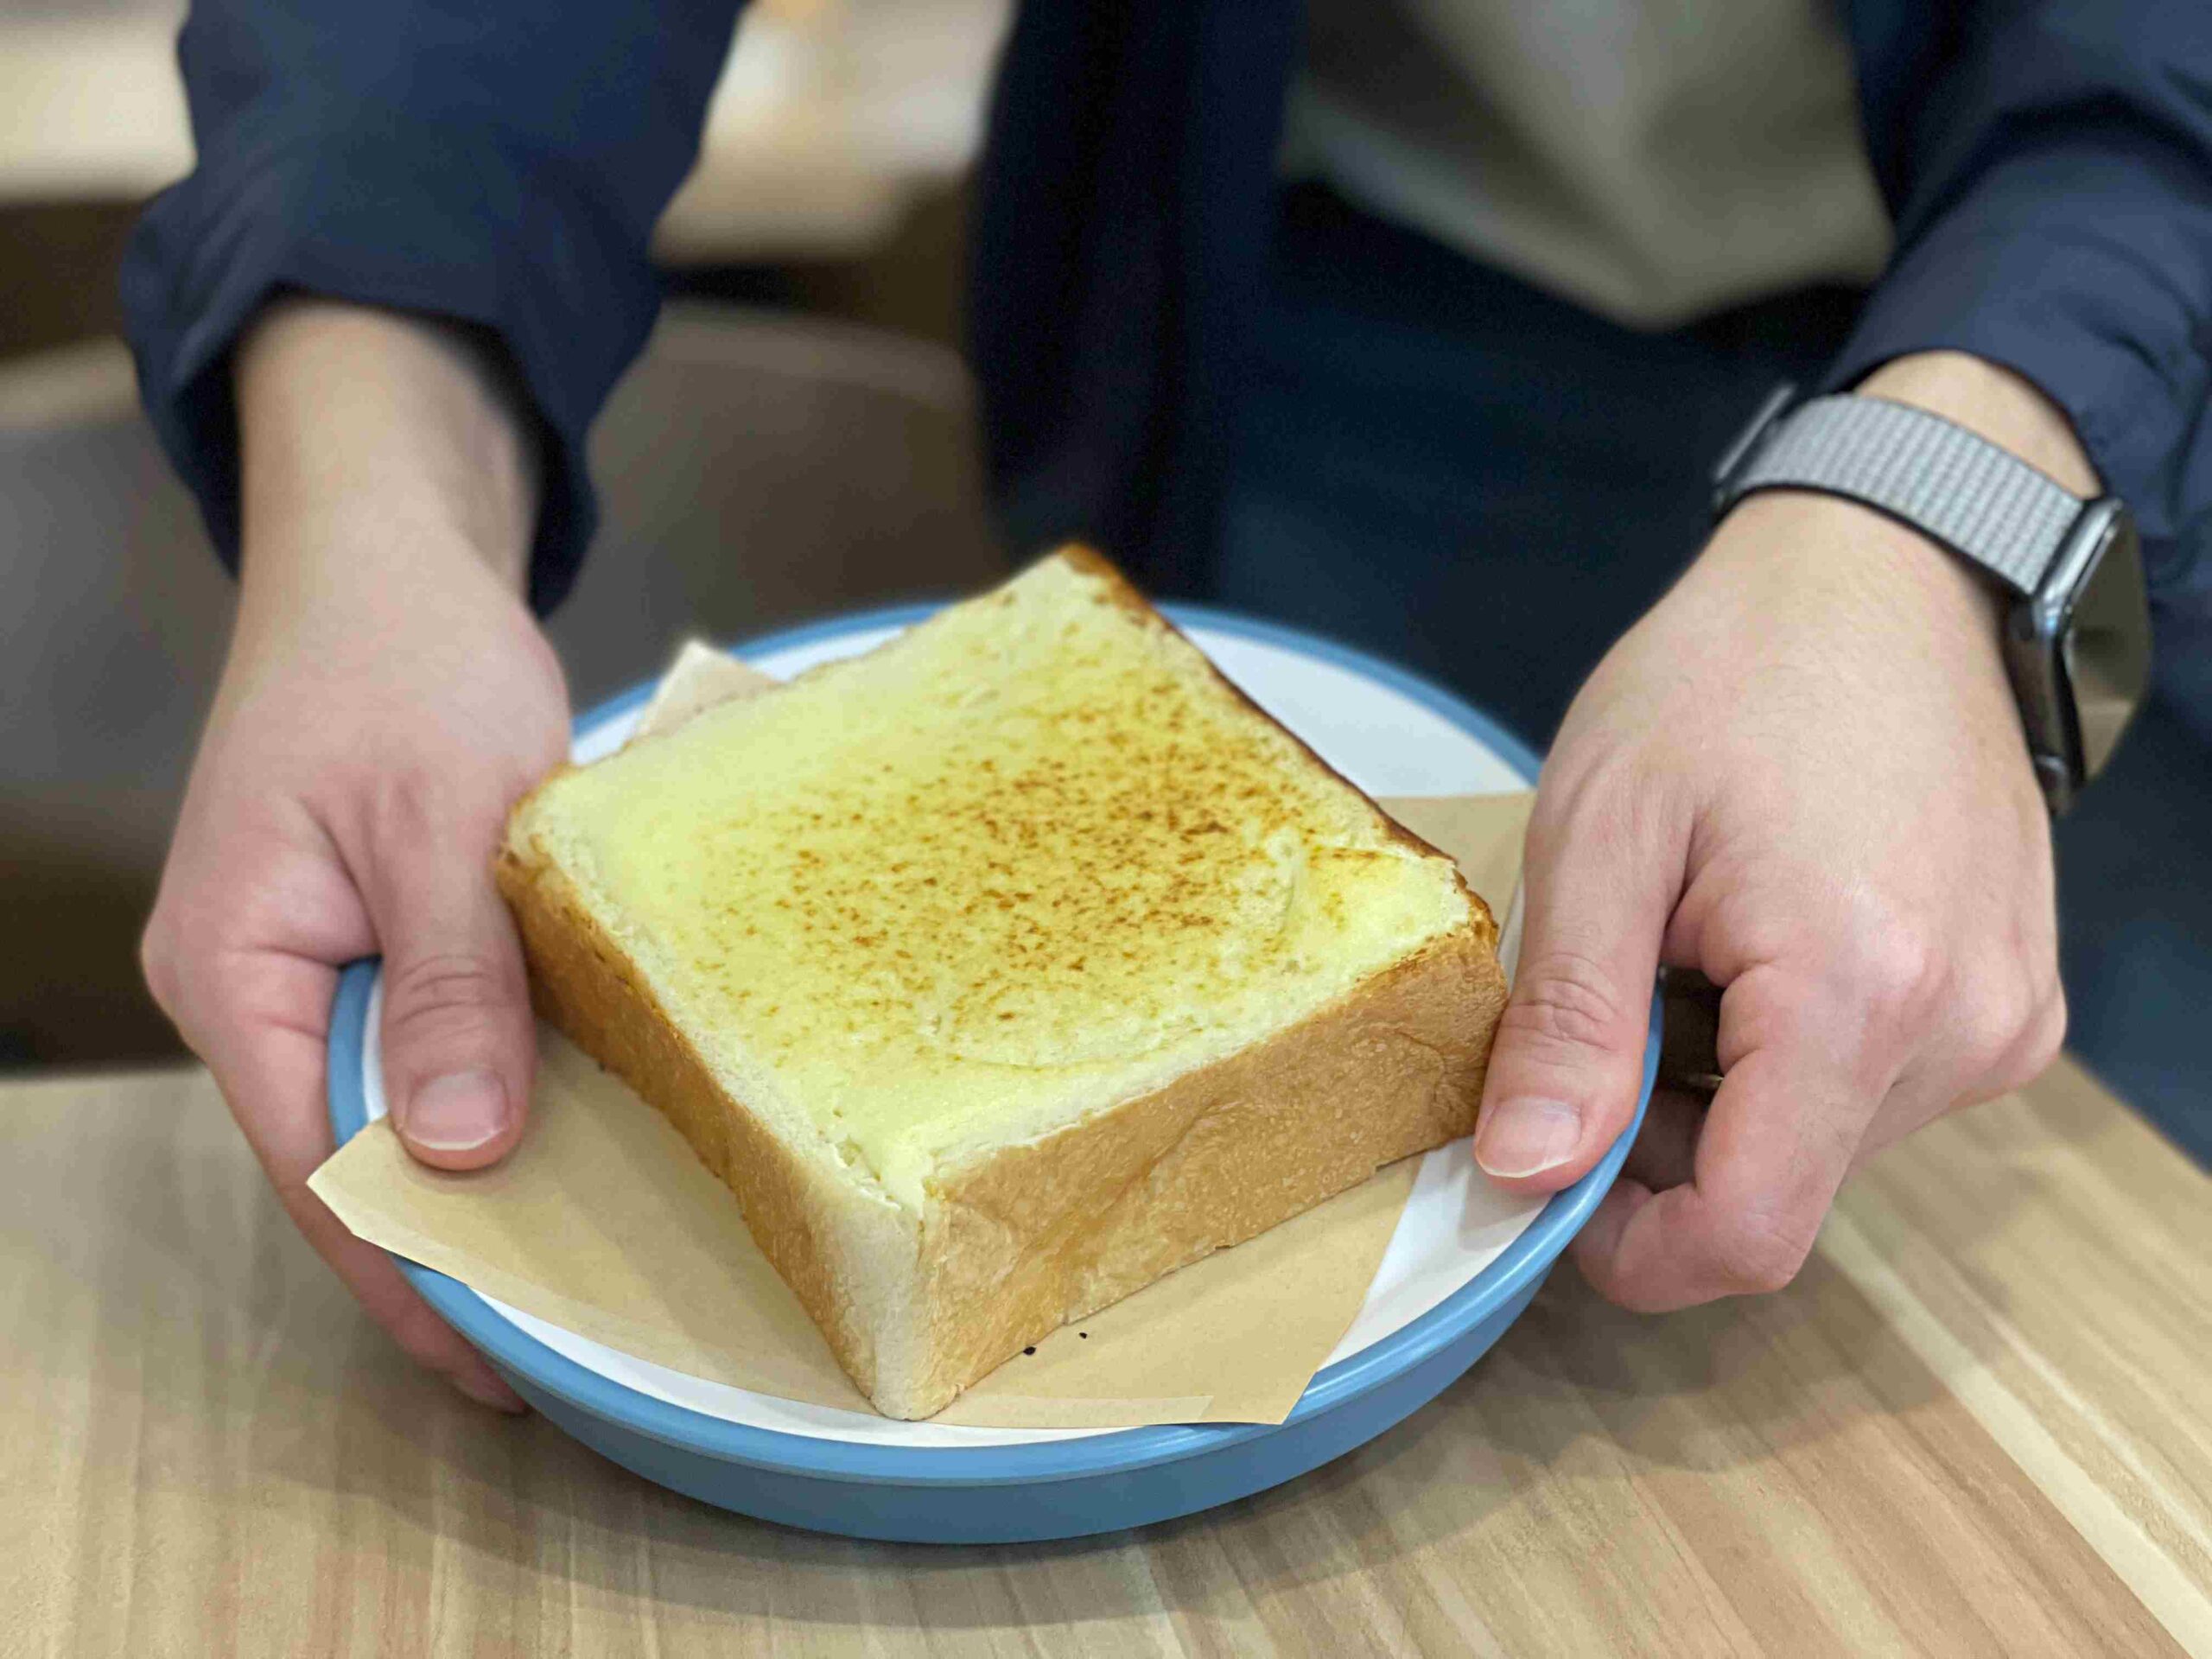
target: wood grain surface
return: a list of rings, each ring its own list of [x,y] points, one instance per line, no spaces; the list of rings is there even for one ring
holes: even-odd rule
[[[1496,1350],[1435,1402],[1370,1446],[1275,1493],[1145,1531],[1060,1545],[954,1549],[851,1543],[759,1524],[657,1490],[534,1421],[497,1419],[415,1372],[355,1310],[293,1234],[197,1070],[0,1084],[0,1654],[2212,1654],[2212,1183],[2068,1064],[2023,1094],[1946,1122],[1888,1154],[1853,1183],[1801,1281],[1783,1294],[1656,1319],[1616,1313],[1562,1271]]]

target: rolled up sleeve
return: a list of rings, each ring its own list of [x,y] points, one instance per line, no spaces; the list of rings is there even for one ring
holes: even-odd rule
[[[2212,378],[2212,11],[2121,0],[1975,8],[1954,49],[1922,89],[1891,180],[1899,249],[1828,378],[1832,387],[1851,385],[1888,359],[1939,347],[1970,352],[2022,373],[2065,410],[2108,488],[2129,500],[2141,525],[2154,601],[2192,611],[2212,609],[2212,424],[2206,417]]]
[[[647,249],[654,223],[691,163],[741,0],[608,0],[575,8],[489,0],[473,5],[203,0],[183,29],[179,47],[199,159],[192,175],[150,204],[127,250],[121,279],[124,309],[147,411],[170,458],[196,496],[217,550],[235,565],[238,539],[238,446],[228,364],[239,334],[270,296],[292,290],[436,315],[482,327],[505,353],[543,429],[546,472],[530,594],[540,609],[556,604],[575,576],[596,518],[584,446],[591,421],[652,327],[660,294]]]

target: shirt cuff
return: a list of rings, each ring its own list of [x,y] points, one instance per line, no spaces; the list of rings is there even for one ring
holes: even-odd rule
[[[2154,591],[2181,586],[2188,576],[2190,525],[2177,521],[2189,441],[2202,414],[2212,373],[2196,340],[2196,328],[2166,278],[2115,241],[2077,234],[2005,232],[1986,228],[1929,235],[1909,248],[1872,294],[1844,349],[1828,369],[1825,390],[1847,390],[1887,361],[1919,352],[1946,349],[1967,353],[2008,368],[2031,381],[2065,412],[2107,490],[2128,502],[2142,533],[2148,579]]]
[[[123,298],[145,406],[166,451],[196,498],[217,551],[235,570],[240,542],[238,435],[229,363],[238,336],[266,300],[287,289],[433,315],[483,327],[508,357],[543,429],[544,470],[528,597],[540,613],[556,606],[572,583],[597,520],[585,448],[589,422],[650,330],[659,302],[657,282],[619,251],[621,238],[594,235],[597,209],[542,166],[528,175],[485,135],[383,121],[288,148],[279,141],[203,160],[194,174],[154,201],[135,232],[122,270]]]

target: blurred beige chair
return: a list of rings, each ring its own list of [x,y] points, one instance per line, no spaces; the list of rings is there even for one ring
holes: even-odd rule
[[[164,1052],[175,1041],[138,985],[134,949],[230,623],[231,585],[208,553],[191,501],[170,475],[137,408],[127,356],[105,342],[0,369],[0,904],[12,944],[0,957],[0,1062],[121,1060]],[[594,440],[606,521],[578,589],[551,625],[580,707],[652,671],[684,632],[731,639],[811,614],[982,584],[1006,567],[985,523],[965,373],[950,353],[898,338],[782,317],[688,306],[671,309],[645,357],[619,390]]]

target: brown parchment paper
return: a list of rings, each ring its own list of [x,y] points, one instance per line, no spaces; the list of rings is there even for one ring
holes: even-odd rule
[[[342,1147],[312,1176],[309,1186],[356,1235],[580,1336],[678,1371],[788,1400],[871,1413],[807,1315],[753,1243],[736,1203],[664,1119],[550,1027],[542,1025],[530,1128],[518,1151],[496,1169],[456,1175],[416,1165],[381,1119]],[[975,1385],[934,1421],[996,1427],[1092,1428],[1177,1422],[1281,1422],[1357,1316],[1410,1192],[1419,1160],[1413,1159],[1257,1238],[1184,1268],[1119,1304],[1054,1333]],[[1394,816],[1453,857],[1501,918],[1516,879],[1530,795],[1386,799]],[[776,683],[721,652],[687,644],[641,721],[639,732],[665,729],[712,703]]]

